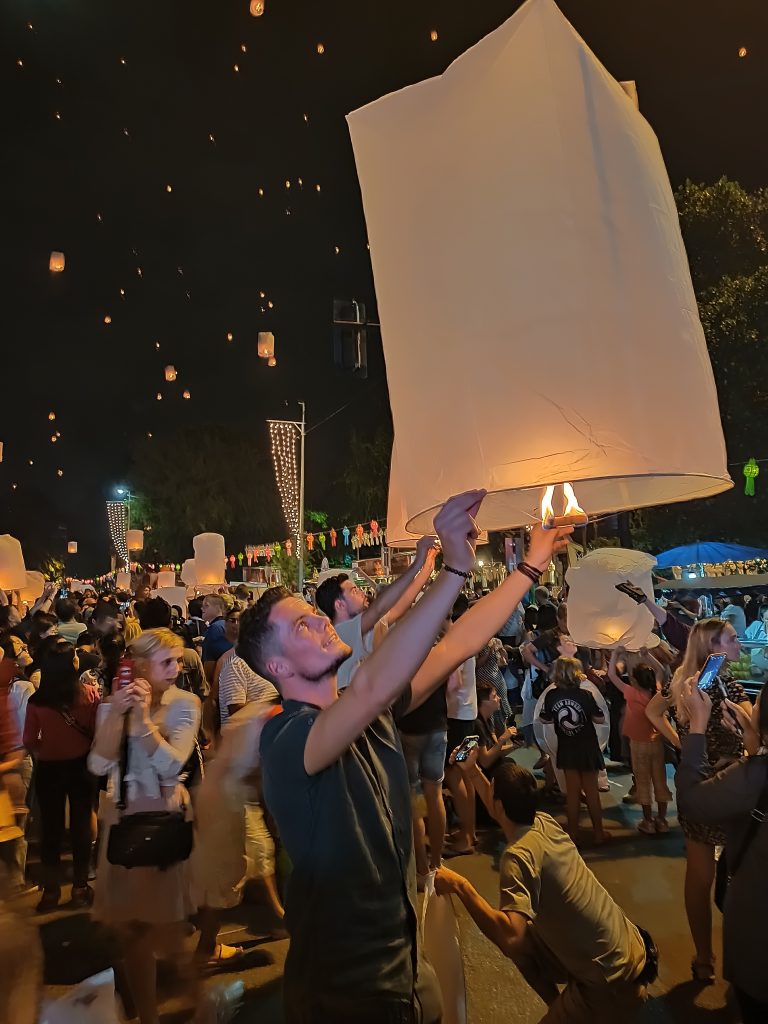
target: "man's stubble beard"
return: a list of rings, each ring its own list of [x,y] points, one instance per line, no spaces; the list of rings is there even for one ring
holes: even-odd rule
[[[353,653],[351,648],[347,647],[347,652],[340,656],[326,669],[322,673],[314,675],[304,675],[305,680],[312,683],[317,683],[331,676],[335,676],[341,667],[349,658]]]

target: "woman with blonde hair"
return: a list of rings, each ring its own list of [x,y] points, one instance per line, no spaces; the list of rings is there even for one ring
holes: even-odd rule
[[[557,738],[557,768],[565,772],[568,831],[575,844],[578,840],[581,792],[584,793],[597,844],[603,843],[607,837],[603,825],[597,773],[605,766],[594,725],[604,723],[604,715],[592,694],[580,685],[587,679],[580,660],[570,657],[559,657],[554,663],[552,679],[555,686],[546,693],[539,718],[542,722],[553,725]]]
[[[725,835],[721,828],[705,823],[696,823],[680,812],[678,816],[686,842],[685,907],[695,949],[691,967],[694,980],[708,984],[715,981],[715,959],[712,947],[712,889],[716,871],[715,846],[724,845]],[[679,749],[682,737],[689,734],[689,718],[684,696],[686,680],[696,680],[710,654],[724,653],[728,662],[738,661],[741,649],[736,631],[731,623],[720,619],[708,619],[697,622],[691,631],[683,660],[667,688],[652,698],[645,713],[657,731]],[[712,703],[712,710],[706,730],[707,754],[712,776],[725,764],[741,757],[744,751],[742,740],[723,719],[724,712],[730,714],[725,703],[725,697],[751,715],[752,707],[741,684],[732,679],[727,668],[723,668],[707,691]]]
[[[128,646],[128,655],[133,661],[134,679],[122,688],[116,680],[110,699],[101,705],[88,766],[97,775],[109,774],[107,791],[100,812],[104,829],[93,915],[116,930],[121,943],[127,985],[141,1024],[158,1024],[156,981],[156,955],[175,958],[193,986],[195,975],[191,960],[184,964],[183,941],[187,918],[194,912],[187,859],[182,859],[162,869],[158,866],[123,866],[109,861],[115,856],[109,834],[112,827],[144,812],[176,812],[191,820],[190,797],[178,778],[192,752],[202,713],[198,697],[176,687],[183,641],[167,628],[146,630]]]

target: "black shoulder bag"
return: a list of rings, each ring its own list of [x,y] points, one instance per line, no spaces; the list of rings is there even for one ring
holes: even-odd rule
[[[164,870],[189,858],[193,845],[193,822],[185,820],[183,811],[140,812],[128,815],[124,815],[127,799],[127,781],[129,740],[128,735],[128,714],[124,718],[120,763],[120,795],[117,807],[120,812],[120,820],[110,827],[107,850],[107,858],[110,863],[130,869],[136,867],[152,867]]]
[[[715,903],[719,910],[723,911],[728,886],[738,870],[761,824],[768,820],[768,772],[757,803],[751,814],[747,830],[741,843],[732,856],[728,857],[728,851],[724,847],[717,863],[714,897]],[[763,760],[768,768],[768,760]]]

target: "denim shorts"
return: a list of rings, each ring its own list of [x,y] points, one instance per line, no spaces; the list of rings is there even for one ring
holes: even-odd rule
[[[443,782],[447,742],[447,731],[445,729],[423,734],[400,734],[411,788],[416,788],[423,782],[439,784]]]

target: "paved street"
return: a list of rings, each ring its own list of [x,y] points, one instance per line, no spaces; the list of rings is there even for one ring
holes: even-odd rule
[[[611,774],[611,792],[603,797],[614,840],[605,849],[584,852],[592,869],[630,916],[653,933],[661,952],[661,973],[641,1018],[643,1024],[677,1022],[688,1024],[735,1024],[739,1017],[729,1003],[723,982],[704,989],[690,981],[691,948],[682,901],[684,867],[682,835],[676,826],[667,837],[644,837],[633,831],[640,811],[620,803],[630,779],[625,775]],[[534,1024],[543,1013],[543,1005],[525,985],[513,965],[484,939],[456,900],[464,949],[470,1024],[498,1024],[512,1020],[524,1024]],[[247,953],[238,973],[247,986],[246,1000],[237,1017],[238,1024],[282,1024],[280,1005],[281,972],[288,942],[270,942],[264,938],[265,917],[260,906],[246,905],[227,915],[225,941],[245,946]],[[51,997],[83,978],[109,965],[109,942],[87,914],[62,912],[40,920],[46,955],[47,992]],[[450,866],[466,875],[494,905],[498,895],[497,852],[490,836],[483,854],[452,859]],[[167,971],[160,971],[165,1023],[184,1020],[185,994]],[[526,750],[517,754],[518,761],[528,764],[534,759]],[[37,896],[30,896],[24,902],[31,909]],[[318,941],[322,941],[322,928],[318,928]],[[719,913],[714,912],[719,932]]]

